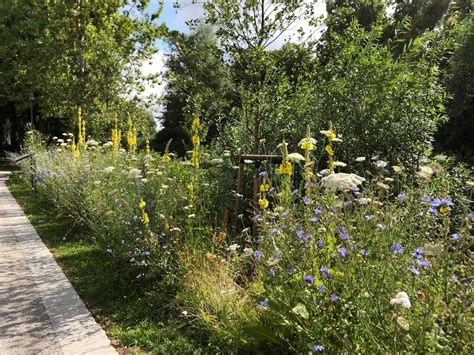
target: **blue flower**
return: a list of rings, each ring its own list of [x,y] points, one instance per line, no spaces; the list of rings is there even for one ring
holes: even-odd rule
[[[364,256],[368,255],[368,253],[365,249],[361,249],[359,252],[359,254],[364,255]]]
[[[455,233],[451,235],[452,238],[456,240],[460,238],[460,234],[456,233]]]
[[[343,247],[341,247],[337,249],[341,256],[343,257],[347,257],[349,254],[349,252]]]
[[[323,248],[325,244],[324,245],[324,241],[320,240],[317,241],[317,246],[321,248]]]
[[[421,259],[422,258],[424,254],[424,250],[422,248],[418,248],[413,252],[413,256],[417,259]]]
[[[370,221],[370,220],[374,219],[374,216],[372,215],[367,215],[365,216],[366,220]]]
[[[317,290],[321,292],[326,292],[327,288],[322,284],[321,284],[317,286]]]
[[[304,231],[302,230],[298,230],[297,232],[296,230],[296,234],[298,238],[302,238],[304,234]]]
[[[258,307],[261,308],[265,308],[267,305],[269,301],[268,298],[263,299],[260,303],[259,301]]]
[[[402,193],[398,194],[395,198],[396,200],[401,201],[404,199],[405,195],[404,193]]]
[[[311,201],[309,197],[305,196],[304,198],[303,196],[303,201],[305,205],[307,205],[311,203]]]
[[[370,159],[373,161],[377,160],[378,158],[379,157],[375,154],[373,154]]]
[[[283,212],[282,211],[281,216],[285,217],[289,215],[289,212],[285,212],[287,211]]]
[[[399,243],[397,243],[391,247],[392,252],[395,254],[399,254],[403,253],[404,249],[402,245]]]
[[[271,267],[269,270],[269,275],[272,276],[275,274],[276,270],[274,267]]]
[[[430,267],[432,265],[431,262],[424,260],[417,260],[417,262],[418,266],[423,267]]]
[[[259,171],[259,176],[264,177],[268,176],[268,175],[267,171],[261,171],[260,173]]]
[[[259,259],[263,256],[263,253],[261,251],[257,250],[254,252],[254,258],[258,260]]]
[[[382,169],[386,167],[387,165],[387,163],[383,161],[379,161],[376,163],[376,167],[380,169]]]
[[[311,219],[311,222],[315,223],[319,221],[319,218],[315,216],[314,215]]]
[[[303,277],[303,280],[309,282],[311,284],[315,283],[314,282],[314,278],[310,275],[307,275]]]
[[[271,235],[272,235],[278,232],[278,230],[274,228],[275,229],[271,229],[268,234]]]
[[[341,240],[346,241],[349,237],[350,236],[346,233],[341,235]]]
[[[311,351],[312,350],[316,352],[321,352],[325,350],[325,347],[322,345],[314,345],[311,347]]]
[[[419,276],[420,275],[420,271],[415,268],[411,268],[413,269],[410,269],[410,272],[416,276]]]
[[[136,215],[132,217],[133,222],[134,221],[137,221],[138,219],[138,215],[137,217]]]
[[[291,195],[295,195],[298,191],[298,189],[294,189],[291,193]]]
[[[429,202],[431,200],[430,196],[426,195],[425,195],[421,197],[421,201],[424,202]]]
[[[472,221],[474,221],[474,213],[469,213],[467,216],[468,219]]]
[[[436,213],[437,213],[437,209],[436,208],[430,207],[428,210],[428,212],[433,214]]]
[[[339,226],[337,227],[340,233],[344,233],[346,231],[345,227],[341,226]]]
[[[324,209],[320,206],[318,206],[314,209],[314,213],[317,214],[321,214],[323,210]]]
[[[339,300],[339,296],[333,293],[330,297],[333,302],[337,302],[335,301]]]

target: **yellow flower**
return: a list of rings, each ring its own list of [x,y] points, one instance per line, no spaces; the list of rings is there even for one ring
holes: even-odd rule
[[[187,187],[188,190],[193,191],[194,187],[194,185],[192,184],[188,184]]]
[[[326,145],[325,149],[327,153],[331,156],[335,155],[334,154],[334,152],[331,145]]]
[[[200,121],[199,117],[195,117],[192,122],[192,124],[194,127],[198,127],[200,125]]]
[[[197,146],[200,145],[200,137],[197,135],[193,135],[192,137],[192,141],[193,145]]]
[[[260,207],[265,208],[267,208],[269,204],[269,201],[265,198],[261,199],[259,199],[259,203]]]
[[[171,158],[168,153],[165,153],[162,157],[162,161],[164,162],[168,162],[171,161]]]
[[[71,144],[71,150],[74,151],[76,150],[76,144],[72,143],[74,144]]]
[[[440,207],[440,212],[442,213],[446,213],[450,212],[451,208],[448,206],[444,205]]]
[[[140,209],[144,209],[146,207],[146,203],[142,198],[139,204]]]
[[[330,129],[326,131],[319,131],[323,134],[330,140],[332,140],[336,138],[336,136],[335,132]]]
[[[292,173],[292,164],[290,162],[286,162],[286,163],[281,164],[279,168],[279,173],[283,175],[284,174],[291,175]]]
[[[261,184],[260,187],[260,191],[263,192],[268,192],[269,190],[269,184]]]
[[[144,212],[141,219],[143,223],[143,224],[148,225],[150,220],[149,221],[149,217],[148,214],[145,212]]]
[[[314,145],[309,139],[305,139],[300,145],[300,148],[303,150],[314,150]]]

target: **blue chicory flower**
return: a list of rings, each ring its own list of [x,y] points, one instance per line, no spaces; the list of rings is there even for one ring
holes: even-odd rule
[[[322,345],[314,345],[311,347],[311,351],[312,350],[316,352],[321,352],[325,350],[325,347]]]
[[[424,260],[417,260],[417,262],[418,266],[426,268],[424,267],[430,267],[432,265],[431,262]]]
[[[349,254],[349,252],[343,247],[341,247],[337,249],[341,256],[343,257],[347,257]]]
[[[391,247],[392,252],[395,254],[399,254],[403,253],[404,249],[402,245],[399,243],[397,243]]]
[[[303,277],[303,280],[308,282],[308,283],[312,284],[314,283],[314,279],[311,275],[307,275]]]
[[[254,252],[254,258],[258,260],[259,259],[263,256],[263,253],[261,251],[257,250]]]

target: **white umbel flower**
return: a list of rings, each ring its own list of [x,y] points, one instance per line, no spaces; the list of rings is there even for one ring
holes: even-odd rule
[[[422,166],[418,172],[417,173],[418,176],[425,179],[429,179],[433,176],[434,172],[432,168],[428,166]]]
[[[109,174],[113,172],[114,171],[114,167],[113,166],[109,166],[104,169],[104,173]]]
[[[133,168],[129,170],[128,175],[131,178],[137,178],[141,175],[141,171],[139,169]]]
[[[297,163],[305,160],[305,159],[301,154],[297,153],[291,153],[287,155],[289,161],[292,162]]]
[[[407,293],[402,291],[402,292],[397,293],[397,295],[393,298],[390,300],[390,304],[393,305],[400,305],[404,308],[408,308],[407,309],[411,308],[411,303]]]
[[[329,190],[336,191],[349,191],[355,189],[357,186],[362,184],[365,180],[364,178],[359,176],[355,174],[343,173],[333,173],[323,178],[321,182],[323,187]]]

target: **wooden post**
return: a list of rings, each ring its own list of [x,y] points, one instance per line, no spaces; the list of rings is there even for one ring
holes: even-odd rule
[[[236,198],[235,219],[235,226],[237,231],[241,225],[241,218],[239,217],[241,209],[243,197],[242,194],[244,178],[244,159],[242,159],[243,154],[241,151],[239,154],[239,167],[237,184],[236,193]]]

